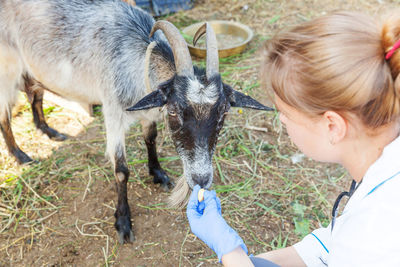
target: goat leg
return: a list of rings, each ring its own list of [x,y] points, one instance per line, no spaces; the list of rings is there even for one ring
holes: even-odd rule
[[[25,77],[25,91],[31,104],[34,122],[37,129],[39,129],[42,133],[46,134],[49,138],[55,141],[63,141],[67,139],[66,135],[60,133],[54,129],[48,126],[45,120],[43,109],[43,96],[44,92],[42,88],[31,79]]]
[[[10,122],[9,116],[6,115],[1,121],[0,119],[0,128],[6,143],[7,147],[9,151],[16,159],[19,164],[23,164],[31,162],[33,162],[33,160],[19,148],[15,141],[11,127]]]
[[[129,176],[129,170],[127,166],[124,154],[121,151],[121,149],[117,149],[115,160],[115,170],[116,182],[118,197],[118,201],[115,213],[114,215],[116,219],[116,221],[114,225],[118,233],[118,239],[120,244],[124,244],[126,240],[126,242],[134,242],[135,238],[132,231],[130,208],[127,199],[127,183]]]
[[[160,183],[162,188],[167,191],[173,188],[174,186],[173,182],[170,181],[170,179],[165,172],[161,167],[157,157],[156,144],[157,130],[156,123],[154,122],[141,121],[144,137],[147,149],[148,155],[148,162],[149,172],[153,177],[153,181],[156,185],[156,183]]]

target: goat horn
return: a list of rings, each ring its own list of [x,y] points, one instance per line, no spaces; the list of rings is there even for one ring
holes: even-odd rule
[[[195,34],[193,38],[193,44],[195,45],[200,37],[204,35],[205,32],[206,34],[206,53],[207,57],[206,64],[206,75],[207,79],[210,79],[214,74],[219,73],[219,67],[218,46],[216,36],[210,24],[206,22],[206,23],[199,28]]]
[[[196,32],[193,38],[193,46],[196,46],[197,41],[206,33],[206,23],[204,23]]]
[[[158,21],[154,24],[149,36],[152,37],[154,33],[158,30],[162,30],[168,41],[170,45],[173,52],[176,70],[177,74],[184,76],[194,77],[194,72],[191,57],[188,49],[187,44],[183,37],[181,35],[178,29],[171,23],[167,21]]]

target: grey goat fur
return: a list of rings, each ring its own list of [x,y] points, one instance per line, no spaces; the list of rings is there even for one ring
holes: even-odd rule
[[[232,106],[238,106],[264,110],[271,110],[256,101],[234,90],[222,82],[218,70],[216,44],[208,44],[212,55],[207,62],[207,72],[193,67],[186,44],[176,28],[168,22],[157,22],[147,13],[118,0],[0,0],[0,127],[8,148],[20,164],[32,161],[16,144],[10,127],[11,111],[19,90],[25,91],[31,103],[36,126],[54,140],[63,140],[67,138],[48,126],[44,119],[42,108],[43,88],[68,99],[91,104],[101,104],[105,122],[107,141],[107,154],[113,165],[117,185],[118,201],[115,214],[116,220],[115,224],[120,242],[133,241],[130,211],[127,199],[127,183],[129,172],[125,154],[125,133],[133,122],[141,121],[149,159],[149,171],[156,183],[160,183],[165,188],[170,188],[172,184],[158,162],[155,144],[157,133],[155,121],[160,118],[160,111],[154,108],[167,105],[168,119],[173,141],[182,160],[187,183],[192,188],[196,183],[207,188],[212,184],[212,153],[227,110]],[[146,50],[151,41],[155,43],[148,63],[149,71],[145,70]],[[207,43],[214,34],[207,24]]]

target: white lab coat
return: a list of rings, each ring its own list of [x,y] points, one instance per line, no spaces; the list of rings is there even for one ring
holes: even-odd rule
[[[337,218],[332,232],[330,224],[327,228],[317,229],[293,246],[307,266],[352,267],[370,267],[393,266],[400,267],[400,136],[384,148],[383,152],[379,159],[369,167],[361,183],[347,203],[341,216]]]

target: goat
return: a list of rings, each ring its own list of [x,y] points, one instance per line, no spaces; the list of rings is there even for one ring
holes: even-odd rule
[[[115,225],[120,243],[134,241],[130,210],[127,199],[127,183],[129,175],[125,149],[125,132],[133,122],[140,120],[148,153],[148,167],[154,183],[159,183],[166,189],[173,185],[160,165],[157,157],[155,140],[157,135],[156,122],[161,113],[155,108],[166,105],[169,126],[176,149],[183,163],[184,174],[190,188],[197,184],[208,189],[212,182],[212,156],[219,132],[223,124],[225,114],[231,106],[247,107],[264,110],[271,110],[250,97],[236,91],[222,82],[218,70],[218,56],[215,35],[207,26],[207,65],[206,70],[193,67],[186,43],[178,31],[171,23],[164,21],[155,22],[151,16],[139,8],[131,6],[119,0],[7,0],[0,3],[0,126],[9,151],[22,164],[33,160],[16,145],[10,126],[11,112],[18,90],[25,90],[31,103],[36,126],[53,139],[63,140],[66,136],[47,126],[42,109],[43,88],[68,99],[94,104],[101,104],[106,128],[107,145],[106,149],[114,170],[116,180],[118,199],[115,214]],[[152,48],[147,52],[150,42]]]

